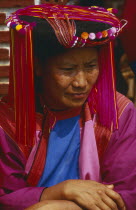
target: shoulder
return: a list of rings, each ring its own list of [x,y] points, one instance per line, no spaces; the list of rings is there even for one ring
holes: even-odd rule
[[[119,120],[120,118],[124,112],[129,111],[131,108],[131,110],[135,110],[135,107],[133,103],[128,98],[121,94],[122,93],[117,92],[116,94],[117,108],[118,112],[118,116]]]
[[[117,99],[118,115],[119,124],[119,128],[118,130],[120,134],[122,131],[130,129],[130,127],[136,128],[136,108],[133,103],[132,101],[131,101],[123,95],[119,93],[117,93]]]
[[[11,139],[3,129],[3,128],[0,127],[0,150],[2,155],[1,157],[1,161],[0,166],[6,163],[4,162],[7,161],[8,161],[8,165],[10,165],[11,163],[12,166],[16,164],[17,165],[19,165],[20,162],[21,165],[25,165],[26,159],[25,157],[18,146],[13,139]]]
[[[119,128],[115,131],[112,132],[112,131],[98,123],[96,123],[94,128],[96,140],[97,145],[98,149],[99,157],[101,158],[106,150],[107,147],[112,137],[114,136],[115,139],[115,134],[118,135],[122,135],[129,130],[130,131],[132,131],[133,128],[133,133],[136,126],[136,109],[134,105],[128,98],[121,94],[117,92],[116,97],[117,106],[118,116],[118,120]]]
[[[7,103],[0,101],[0,147],[3,153],[8,154],[12,154],[10,153],[14,152],[14,154],[20,154],[21,150],[21,147],[17,145],[17,144],[15,140],[16,133],[15,135],[16,129],[15,124],[15,120],[14,116],[15,116],[13,109],[9,107]]]

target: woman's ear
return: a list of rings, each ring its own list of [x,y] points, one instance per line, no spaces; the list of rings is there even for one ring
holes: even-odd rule
[[[35,75],[39,77],[42,76],[42,66],[41,61],[40,63],[37,57],[35,57],[34,62],[34,69]]]

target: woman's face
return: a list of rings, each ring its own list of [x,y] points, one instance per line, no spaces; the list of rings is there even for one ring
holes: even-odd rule
[[[95,48],[76,48],[74,49],[69,49],[65,52],[56,56],[49,58],[47,61],[42,74],[43,82],[43,93],[44,101],[47,106],[52,109],[58,109],[62,110],[64,109],[80,107],[84,104],[94,84],[95,84],[99,74],[98,62],[97,51]]]

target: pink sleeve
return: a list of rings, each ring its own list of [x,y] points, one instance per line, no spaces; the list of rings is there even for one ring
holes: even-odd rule
[[[42,187],[28,187],[25,178],[25,170],[24,172],[26,162],[25,158],[16,145],[13,141],[13,140],[8,137],[4,131],[0,127],[0,178],[0,205],[2,210],[21,210],[38,202],[40,198],[42,192],[44,188]]]
[[[119,130],[115,131],[112,136],[110,141],[102,163],[102,176],[103,182],[108,184],[110,183],[114,184],[115,188],[115,192],[116,191],[121,194],[121,195],[125,202],[128,210],[135,210],[136,208],[136,110],[133,104],[131,102],[126,108],[123,113],[119,121]]]

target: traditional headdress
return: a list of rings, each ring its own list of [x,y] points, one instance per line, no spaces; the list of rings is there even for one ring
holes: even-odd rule
[[[8,103],[15,111],[16,135],[16,140],[18,144],[26,154],[25,148],[30,148],[34,145],[35,131],[35,106],[34,83],[34,74],[33,70],[34,58],[34,53],[37,53],[38,47],[35,51],[35,42],[37,38],[33,32],[37,30],[38,25],[43,24],[42,29],[45,25],[44,35],[45,45],[44,47],[45,53],[48,48],[55,43],[54,50],[56,45],[63,46],[63,48],[84,47],[91,47],[100,46],[99,53],[100,75],[97,83],[94,87],[89,96],[88,101],[89,101],[92,114],[97,113],[99,121],[102,125],[106,126],[111,129],[116,129],[118,126],[118,119],[115,88],[112,42],[121,31],[124,24],[121,20],[120,22],[113,13],[117,13],[115,9],[103,9],[105,8],[95,6],[89,7],[43,4],[44,5],[30,6],[24,9],[20,9],[12,14],[7,20],[7,24],[10,28],[11,36],[11,60],[10,83],[8,98]],[[53,33],[56,41],[52,43],[52,34]],[[42,40],[41,36],[38,34],[40,42]],[[50,25],[50,29],[48,29]]]

